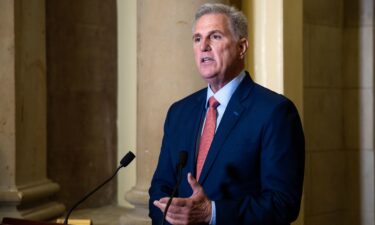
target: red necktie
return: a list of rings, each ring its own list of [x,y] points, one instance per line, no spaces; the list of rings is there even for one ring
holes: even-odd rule
[[[219,102],[212,96],[211,96],[208,101],[209,102],[209,106],[204,126],[203,131],[200,142],[198,155],[197,164],[197,177],[196,175],[197,181],[199,178],[206,158],[215,133],[216,127],[217,113],[217,109],[216,109],[219,104]]]

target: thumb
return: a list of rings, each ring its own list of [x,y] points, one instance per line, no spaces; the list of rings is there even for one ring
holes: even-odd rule
[[[190,185],[193,191],[193,194],[191,195],[194,195],[200,191],[201,187],[201,186],[194,177],[193,177],[191,173],[188,173],[188,178],[187,176],[188,182]]]

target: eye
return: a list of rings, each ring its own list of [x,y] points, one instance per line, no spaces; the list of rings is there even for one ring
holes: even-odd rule
[[[219,34],[212,34],[211,37],[211,39],[215,40],[219,40],[223,37]]]
[[[194,38],[193,36],[193,42],[196,43],[200,42],[201,38],[199,36],[195,36]]]

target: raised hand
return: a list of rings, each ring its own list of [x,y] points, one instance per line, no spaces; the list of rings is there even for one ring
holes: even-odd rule
[[[188,181],[193,191],[192,195],[188,198],[174,198],[169,208],[167,213],[166,220],[170,223],[174,225],[188,225],[204,223],[209,223],[211,218],[211,201],[209,200],[202,187],[192,175],[188,172]],[[166,197],[161,199],[158,201],[154,201],[154,205],[164,212],[167,203],[170,197]]]

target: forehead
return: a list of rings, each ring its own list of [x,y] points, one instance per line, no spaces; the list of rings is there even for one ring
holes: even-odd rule
[[[224,32],[228,32],[229,30],[229,22],[228,18],[225,14],[219,13],[211,13],[213,14],[208,14],[204,15],[197,20],[194,29],[193,33],[195,34],[198,33],[202,33],[209,32],[213,30],[218,30]]]

